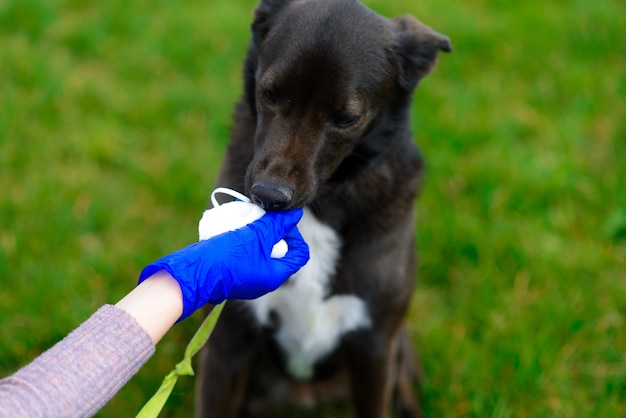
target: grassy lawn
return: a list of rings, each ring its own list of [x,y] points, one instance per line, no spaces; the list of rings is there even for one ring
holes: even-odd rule
[[[455,49],[419,87],[414,108],[415,134],[428,162],[428,174],[419,204],[420,279],[410,317],[410,329],[420,351],[425,374],[421,397],[426,414],[433,417],[626,417],[626,62],[624,5],[622,1],[524,1],[474,0],[462,2],[367,0],[368,6],[389,17],[409,12],[452,38]],[[240,75],[254,1],[0,0],[0,377],[12,372],[61,338],[103,304],[116,301],[133,286],[143,265],[196,239],[197,222],[213,186],[227,139],[233,105],[242,90]],[[197,315],[174,328],[157,349],[157,354],[101,412],[102,417],[133,416],[176,362],[201,318]],[[188,417],[193,404],[193,378],[180,380],[162,416]]]

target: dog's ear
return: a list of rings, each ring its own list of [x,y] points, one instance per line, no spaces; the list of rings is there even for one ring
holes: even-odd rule
[[[416,87],[420,79],[427,75],[435,66],[439,51],[449,52],[453,50],[448,37],[438,33],[411,16],[405,15],[396,18],[392,20],[397,36],[397,41],[395,53],[398,66],[398,77],[401,87],[410,91]]]
[[[275,18],[285,7],[292,0],[262,0],[255,10],[255,14],[253,22],[251,26],[253,36],[253,40],[256,46],[259,47],[263,40],[267,35]]]

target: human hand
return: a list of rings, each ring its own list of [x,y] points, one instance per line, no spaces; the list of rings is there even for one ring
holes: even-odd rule
[[[276,289],[287,279],[301,268],[309,260],[309,250],[296,226],[302,215],[302,208],[285,212],[271,212],[254,222],[243,227],[188,246],[156,261],[145,268],[139,278],[139,283],[161,270],[165,270],[179,283],[183,296],[183,313],[179,320],[186,318],[206,303],[219,304],[226,298],[239,299],[254,299]],[[289,249],[284,258],[270,258],[272,246],[282,239],[287,242]]]

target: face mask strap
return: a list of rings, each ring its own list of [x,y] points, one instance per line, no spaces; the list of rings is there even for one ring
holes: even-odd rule
[[[249,203],[252,201],[249,198],[242,194],[232,189],[223,187],[219,187],[214,190],[211,194],[211,201],[214,207],[219,207],[220,205],[216,198],[216,194],[225,194],[244,202]]]

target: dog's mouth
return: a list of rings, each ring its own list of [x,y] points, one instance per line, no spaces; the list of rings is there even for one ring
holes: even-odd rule
[[[248,194],[252,202],[267,211],[284,211],[299,208],[311,204],[319,197],[336,192],[336,188],[340,182],[337,179],[329,178],[318,186],[316,192],[311,195],[300,195],[293,189],[285,184],[263,181],[255,183],[251,188]]]
[[[337,192],[337,188],[359,170],[358,164],[353,163],[351,158],[346,158],[337,169],[329,174],[319,173],[315,176],[300,176],[293,178],[286,178],[248,173],[246,184],[246,192],[254,204],[258,205],[266,211],[283,211],[303,207],[313,203],[319,197]],[[359,159],[362,163],[363,158],[359,155]]]

